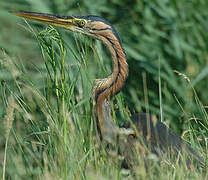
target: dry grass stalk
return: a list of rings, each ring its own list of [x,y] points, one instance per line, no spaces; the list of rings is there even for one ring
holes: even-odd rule
[[[14,121],[14,110],[16,106],[15,101],[12,95],[8,98],[8,106],[6,110],[5,121],[6,122],[5,126],[6,132],[5,137],[6,135],[6,141],[4,153],[3,166],[3,170],[2,179],[5,180],[5,176],[6,164],[6,160],[7,148],[8,144],[9,136],[13,121]]]
[[[5,59],[6,60],[2,60],[1,63],[3,66],[7,68],[14,78],[15,80],[19,75],[20,77],[21,73],[17,68],[15,65],[13,60],[7,55],[5,51],[0,50],[0,54],[2,54],[2,55]]]
[[[188,76],[176,70],[173,71],[180,76],[181,76],[185,79],[190,83],[191,82]]]

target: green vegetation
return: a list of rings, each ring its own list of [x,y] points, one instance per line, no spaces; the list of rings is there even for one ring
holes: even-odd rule
[[[208,4],[207,0],[177,1],[172,0],[136,1],[125,1],[121,2],[117,0],[109,1],[105,0],[95,2],[91,0],[87,1],[40,0],[32,1],[24,0],[8,1],[2,0],[0,4],[0,100],[0,175],[6,179],[113,179],[132,178],[123,173],[120,168],[121,158],[117,156],[115,159],[99,148],[90,109],[90,92],[94,78],[106,77],[111,71],[111,59],[109,53],[101,43],[81,35],[68,32],[62,29],[55,29],[37,22],[27,21],[8,14],[8,10],[24,10],[68,15],[75,14],[95,14],[105,18],[114,24],[120,35],[127,54],[130,71],[129,77],[122,91],[112,101],[120,108],[112,113],[119,125],[129,112],[150,112],[157,115],[169,126],[186,140],[207,159],[208,151],[207,139],[208,135],[208,98],[207,94],[208,84],[208,38],[207,34],[208,24]],[[208,174],[195,171],[190,171],[185,167],[177,165],[160,168],[156,166],[156,171],[146,173],[143,163],[138,169],[140,179],[208,179]]]

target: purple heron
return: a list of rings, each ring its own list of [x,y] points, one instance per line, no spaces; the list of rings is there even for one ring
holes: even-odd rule
[[[136,128],[137,129],[132,128],[132,123],[127,123],[121,128],[117,127],[113,122],[109,105],[109,97],[114,95],[120,91],[128,75],[128,66],[125,52],[122,46],[121,40],[115,28],[106,20],[100,17],[91,15],[77,16],[64,16],[41,13],[20,11],[22,12],[12,12],[13,14],[21,17],[44,22],[48,24],[84,34],[98,40],[102,41],[108,48],[112,56],[113,64],[113,71],[107,78],[101,79],[96,79],[93,87],[92,100],[93,110],[99,135],[103,141],[108,141],[106,142],[114,141],[115,137],[119,139],[120,152],[124,157],[126,164],[130,167],[134,165],[135,157],[136,142],[138,142],[138,134],[141,135],[142,139],[147,147],[150,147],[151,152],[157,155],[166,153],[168,150],[179,154],[188,153],[188,162],[190,157],[191,157],[202,166],[204,166],[204,162],[202,157],[187,143],[178,135],[161,122],[153,119],[153,116],[146,114],[136,114],[131,117],[132,121]],[[128,132],[124,139],[120,138],[122,130],[127,130],[129,129],[133,131]]]

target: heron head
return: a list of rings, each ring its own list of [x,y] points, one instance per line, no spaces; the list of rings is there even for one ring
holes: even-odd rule
[[[114,28],[109,22],[102,18],[98,16],[89,15],[75,16],[65,16],[49,14],[32,12],[21,11],[19,12],[12,12],[12,14],[25,18],[43,22],[48,24],[76,32],[79,32],[97,39],[102,39],[103,37],[107,37],[106,38],[112,34],[116,36],[116,38],[120,40],[119,36]]]

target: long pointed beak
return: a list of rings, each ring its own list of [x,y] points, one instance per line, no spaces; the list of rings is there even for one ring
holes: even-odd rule
[[[10,12],[13,14],[17,16],[19,16],[25,18],[34,20],[44,22],[48,24],[50,24],[59,27],[71,30],[73,30],[74,24],[73,25],[74,19],[74,17],[72,16],[64,16],[56,15],[41,13],[31,12],[22,11],[18,12]]]

